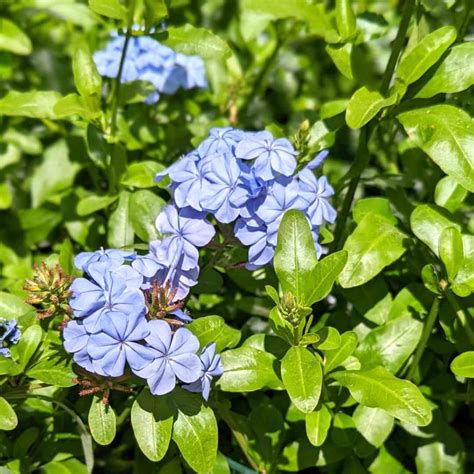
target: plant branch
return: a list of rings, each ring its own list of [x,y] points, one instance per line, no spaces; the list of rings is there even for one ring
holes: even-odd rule
[[[440,299],[436,296],[435,296],[427,318],[424,325],[422,334],[421,339],[418,345],[411,365],[407,377],[408,379],[413,381],[414,378],[423,354],[437,318],[440,303]]]
[[[112,102],[111,122],[110,131],[111,135],[115,137],[118,109],[120,100],[121,84],[121,79],[123,71],[126,55],[132,31],[130,25],[127,29],[124,44],[122,51],[117,78],[116,79],[114,92]]]
[[[400,22],[398,31],[394,41],[391,53],[383,76],[381,88],[381,93],[385,96],[388,91],[395,68],[402,50],[411,17],[415,8],[416,0],[406,0],[403,8],[401,21]]]

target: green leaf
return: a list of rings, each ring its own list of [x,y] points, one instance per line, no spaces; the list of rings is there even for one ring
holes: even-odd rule
[[[449,227],[442,230],[439,240],[439,255],[446,269],[449,281],[453,281],[457,273],[463,264],[464,254],[462,236],[459,230],[454,227]]]
[[[335,350],[339,348],[341,344],[341,337],[339,333],[336,328],[330,327],[324,327],[320,329],[315,333],[319,336],[319,342],[314,346],[321,350]]]
[[[371,197],[358,200],[355,204],[353,210],[353,218],[356,223],[360,223],[361,220],[368,214],[377,214],[377,215],[385,218],[390,224],[396,225],[397,221],[392,212],[390,206],[390,202],[387,198],[379,197]]]
[[[157,24],[161,20],[167,16],[168,16],[168,9],[166,4],[166,0],[144,0],[146,12],[145,10],[145,17],[147,24],[151,26]]]
[[[305,413],[310,413],[316,408],[321,394],[322,384],[322,371],[320,363],[313,353],[303,347],[294,346],[290,348],[282,360],[281,371],[283,383],[291,400],[299,410]]]
[[[50,198],[67,189],[73,184],[76,175],[79,170],[79,165],[70,161],[69,156],[69,150],[65,140],[60,140],[55,143],[45,150],[43,160],[39,166],[34,170],[31,182],[31,187],[32,203],[33,207],[38,207]]]
[[[29,117],[32,118],[55,119],[56,115],[54,111],[54,107],[56,103],[62,96],[56,91],[35,91],[25,92],[9,91],[5,96],[0,99],[0,115]]]
[[[25,315],[35,315],[36,311],[33,307],[25,303],[23,299],[15,295],[8,293],[4,292],[0,292],[0,313],[2,318],[11,319],[17,319]]]
[[[79,216],[86,216],[94,213],[105,208],[106,208],[118,199],[118,196],[105,196],[91,195],[83,198],[78,202],[77,206],[76,211]]]
[[[423,322],[409,314],[391,320],[369,332],[359,345],[355,354],[361,363],[362,369],[367,370],[380,366],[395,374],[403,365],[414,351],[420,341],[423,328]]]
[[[73,263],[74,257],[74,250],[71,241],[67,238],[63,240],[61,245],[58,258],[58,262],[61,268],[65,273],[70,275],[74,274],[75,270],[74,261]]]
[[[28,363],[36,351],[38,347],[41,342],[43,335],[43,331],[39,325],[34,325],[27,328],[23,333],[17,346],[18,353],[19,357],[19,363],[23,371],[26,368]]]
[[[76,384],[72,380],[76,378],[76,374],[72,370],[70,366],[71,362],[70,360],[66,360],[56,357],[47,357],[41,360],[26,372],[27,375],[32,378],[53,386],[60,387],[70,387]]]
[[[122,185],[140,188],[148,188],[156,186],[156,183],[154,179],[156,174],[163,169],[163,165],[154,161],[142,161],[130,164],[127,169],[121,180]]]
[[[435,190],[435,201],[438,206],[446,208],[449,212],[455,212],[460,207],[469,193],[453,178],[449,176],[446,176],[437,183]]]
[[[140,448],[147,458],[154,462],[160,461],[165,455],[168,450],[173,426],[173,411],[170,406],[168,396],[152,396],[148,388],[144,388],[133,404],[131,412],[131,421],[136,440]]]
[[[326,350],[324,353],[325,357],[324,362],[324,372],[327,373],[339,366],[352,354],[357,346],[358,339],[356,333],[351,331],[347,331],[341,335],[341,339],[340,346],[336,349],[330,350]]]
[[[311,278],[312,285],[305,300],[301,303],[305,306],[310,306],[326,297],[330,292],[334,283],[346,264],[347,260],[347,252],[342,250],[331,254],[319,261],[314,269],[312,270],[310,280]]]
[[[199,339],[201,348],[212,342],[216,342],[216,352],[220,352],[226,348],[231,348],[236,346],[240,340],[242,332],[227,325],[222,317],[215,315],[197,318],[186,327],[194,333]]]
[[[75,46],[72,58],[72,65],[75,85],[81,96],[88,97],[96,95],[99,108],[100,108],[100,97],[102,90],[102,79],[98,71],[89,48],[83,40]]]
[[[13,198],[11,193],[10,188],[7,183],[4,183],[0,184],[0,210],[4,210],[10,208],[12,203]]]
[[[130,214],[131,223],[136,234],[141,239],[146,242],[158,239],[158,234],[155,225],[156,218],[165,204],[165,201],[151,191],[147,190],[140,190],[131,194],[130,203],[129,205],[131,210],[134,210]]]
[[[381,408],[397,419],[420,426],[426,426],[431,422],[432,416],[430,406],[417,387],[409,381],[396,378],[385,369],[380,367],[367,371],[359,371],[349,370],[332,373],[332,376],[343,386],[347,387],[354,399],[362,405],[374,408]]]
[[[5,18],[0,18],[0,50],[7,51],[20,55],[29,55],[32,51],[32,44],[29,38],[16,24]]]
[[[449,227],[453,227],[459,230],[459,225],[454,222],[448,212],[443,209],[431,204],[423,204],[418,206],[417,206],[410,216],[410,222],[412,230],[417,237],[429,247],[437,255],[439,255],[439,243],[442,232]]]
[[[453,290],[459,295],[459,291],[455,288],[455,285],[460,285],[463,287],[469,287],[470,292],[474,292],[474,236],[470,235],[463,235],[463,239],[464,259],[463,263],[461,267],[458,271],[456,275],[455,279],[453,283]],[[463,294],[462,296],[467,296],[469,295]]]
[[[425,152],[447,175],[451,176],[470,192],[474,192],[474,148],[472,144],[473,119],[465,112],[451,105],[441,104],[423,108],[416,109],[401,113],[397,117],[405,129],[411,141]]]
[[[321,446],[325,441],[327,437],[331,423],[331,412],[324,403],[319,408],[312,412],[306,414],[305,419],[306,434],[311,444],[317,447]]]
[[[460,377],[470,378],[474,378],[474,351],[469,351],[461,354],[454,359],[451,363],[450,367],[452,372],[456,375]]]
[[[180,53],[188,55],[199,55],[205,60],[215,59],[224,60],[232,55],[232,51],[227,43],[221,38],[205,28],[197,28],[189,24],[179,27],[169,27],[167,30],[169,36],[163,43]]]
[[[405,85],[409,85],[417,80],[432,66],[438,61],[451,44],[455,41],[457,33],[455,28],[451,26],[444,26],[434,31],[426,36],[407,53],[401,60],[396,71],[397,79],[402,81]]]
[[[285,213],[279,227],[277,243],[274,260],[275,271],[277,275],[284,293],[289,292],[293,294],[296,298],[297,302],[303,305],[305,301],[308,301],[313,289],[312,275],[317,263],[316,251],[312,234],[307,219],[301,211],[291,210]]]
[[[371,446],[377,448],[381,447],[389,436],[394,426],[394,418],[385,411],[378,408],[372,408],[361,405],[358,405],[352,416],[357,429]]]
[[[18,419],[16,413],[6,399],[0,396],[0,430],[9,431],[15,429],[18,423]]]
[[[218,438],[218,434],[217,423],[213,412],[211,408],[204,405],[201,397],[178,388],[173,393],[171,399],[177,411],[177,415],[173,427],[172,438],[178,446],[183,457],[192,469],[199,473],[207,473],[211,471],[215,463],[217,454]]]
[[[89,108],[84,98],[75,93],[71,93],[59,99],[54,106],[53,111],[57,118],[63,118],[68,117],[72,115],[78,115],[86,119],[91,119],[96,117],[100,115],[100,111],[94,111]]]
[[[118,206],[111,215],[109,221],[108,243],[113,248],[121,248],[134,244],[134,229],[132,225],[132,218],[131,216],[132,212],[130,206],[131,194],[125,191],[122,191],[119,196]],[[151,218],[149,222],[153,222]]]
[[[110,405],[104,404],[101,397],[94,396],[92,400],[88,416],[88,423],[93,439],[99,444],[105,446],[111,444],[115,437],[116,433],[116,418],[115,413]]]
[[[338,31],[342,39],[348,39],[354,36],[357,30],[356,27],[356,19],[353,11],[351,5],[351,0],[336,0],[336,7],[335,11],[336,15],[336,23]]]
[[[267,352],[261,351],[252,347],[241,347],[241,348],[224,351],[221,355],[224,372],[217,383],[221,390],[229,392],[249,392],[259,390],[266,387],[273,389],[280,389],[282,385],[276,370],[279,364],[275,356]]]
[[[326,50],[328,54],[331,58],[337,68],[347,79],[352,80],[354,79],[354,73],[352,69],[352,60],[351,60],[353,45],[349,43],[342,45],[332,45],[330,44],[326,45]]]
[[[447,55],[431,77],[417,94],[416,97],[423,98],[428,98],[440,93],[454,93],[462,91],[474,85],[474,42],[466,42],[452,47]]]
[[[120,0],[89,0],[89,6],[95,13],[114,19],[118,20],[122,20],[126,19],[127,11],[121,3]]]
[[[389,106],[395,104],[397,98],[395,94],[385,99],[379,92],[369,90],[365,87],[362,87],[354,93],[349,101],[346,111],[346,121],[349,127],[355,129],[361,128],[377,115],[378,112],[384,108]]]
[[[405,252],[404,241],[406,237],[405,234],[389,223],[385,218],[375,214],[367,214],[360,222],[354,231],[347,239],[343,248],[348,252],[348,258],[347,263],[339,277],[339,283],[344,288],[349,288],[361,285],[372,279],[385,267],[397,260]]]

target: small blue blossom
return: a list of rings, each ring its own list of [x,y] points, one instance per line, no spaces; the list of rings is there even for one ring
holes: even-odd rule
[[[201,247],[209,243],[215,233],[214,228],[210,222],[205,219],[205,214],[189,208],[178,210],[175,206],[167,205],[158,216],[156,220],[156,229],[162,234],[170,234],[170,236],[163,239],[160,245],[155,248],[157,259],[164,265],[168,267],[176,267],[176,260],[182,257],[182,261],[180,266],[183,270],[187,270],[197,267],[199,255],[197,247]]]
[[[225,154],[222,156],[210,156],[201,162],[202,175],[205,179],[203,182],[200,201],[202,208],[213,213],[218,221],[224,223],[229,223],[235,220],[240,214],[240,210],[244,205],[248,199],[248,192],[241,177],[241,170],[235,158],[229,154]]]
[[[328,156],[329,152],[328,150],[323,150],[317,154],[305,167],[305,169],[309,169],[312,170],[318,168],[323,162],[327,156]]]
[[[93,333],[100,331],[100,319],[106,312],[116,311],[128,314],[138,314],[146,312],[146,308],[143,294],[140,289],[144,278],[130,266],[122,265],[117,266],[117,262],[110,261],[108,262],[96,262],[89,265],[88,269],[91,279],[83,278],[76,278],[70,288],[72,294],[70,305],[76,318],[84,318],[84,325],[89,332]]]
[[[234,153],[235,147],[249,132],[243,132],[242,130],[234,129],[231,127],[226,127],[222,128],[211,128],[209,132],[209,137],[202,141],[196,150],[201,158],[221,153]]]
[[[139,80],[147,81],[155,85],[156,91],[148,96],[145,102],[151,104],[158,101],[161,93],[168,94],[173,94],[180,88],[189,89],[194,87],[207,88],[207,83],[203,60],[198,56],[188,56],[175,52],[152,38],[145,36],[132,37],[129,40],[121,77],[123,83]],[[125,43],[125,36],[114,36],[103,50],[94,53],[94,60],[100,74],[106,77],[117,78],[122,54]]]
[[[319,226],[325,222],[334,223],[336,216],[336,211],[329,202],[329,198],[334,194],[334,190],[329,184],[325,175],[318,178],[308,169],[303,169],[298,175],[300,191],[302,199],[307,200],[308,206],[306,213],[310,221],[313,226]]]
[[[136,252],[132,251],[126,251],[115,249],[102,249],[92,252],[82,252],[75,256],[74,261],[74,265],[79,269],[85,272],[87,272],[88,265],[95,262],[105,262],[111,260],[116,261],[120,264],[124,263],[125,260],[132,260],[136,257]]]
[[[152,350],[139,343],[145,339],[150,333],[147,320],[143,314],[126,314],[116,311],[106,313],[101,320],[101,331],[90,336],[87,349],[89,354],[93,360],[93,365],[96,370],[98,365],[106,375],[115,377],[122,376],[127,362],[133,371],[143,369],[153,358]]]
[[[154,358],[152,362],[142,369],[134,372],[139,376],[146,379],[150,388],[151,393],[155,395],[163,395],[172,391],[174,388],[178,379],[186,383],[191,383],[195,381],[200,377],[201,369],[201,362],[196,353],[199,348],[199,342],[197,338],[192,332],[185,328],[180,328],[173,334],[169,325],[165,321],[157,320],[153,320],[148,323],[150,330],[150,334],[144,339],[153,350]]]
[[[17,321],[14,319],[5,320],[7,319],[0,318],[0,355],[4,357],[9,357],[11,356],[9,347],[12,345],[17,344],[21,336],[21,332],[17,325]]]
[[[216,343],[209,343],[202,351],[200,356],[201,368],[199,379],[191,383],[192,384],[183,385],[183,388],[191,392],[202,393],[203,398],[207,401],[208,400],[211,388],[212,379],[223,374],[223,368],[220,355],[215,355]]]
[[[275,139],[271,133],[266,131],[262,131],[247,136],[240,141],[236,147],[235,152],[235,156],[240,159],[249,160],[255,159],[255,175],[266,181],[270,181],[280,175],[291,176],[295,170],[297,165],[295,157],[297,153],[290,142],[284,138]]]

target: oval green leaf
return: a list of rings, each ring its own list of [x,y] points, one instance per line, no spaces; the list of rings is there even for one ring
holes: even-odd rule
[[[343,386],[347,387],[354,399],[362,405],[374,408],[381,408],[397,419],[420,426],[427,426],[431,421],[432,415],[430,406],[417,387],[412,383],[406,380],[398,379],[385,369],[378,367],[368,371],[357,371],[349,370],[332,373],[332,376]]]
[[[451,176],[470,192],[474,192],[474,150],[472,132],[474,126],[472,118],[465,111],[450,105],[441,104],[423,108],[416,109],[401,113],[397,117],[403,126],[411,141],[425,152],[446,174]]]
[[[94,395],[90,408],[88,416],[88,423],[93,439],[99,444],[104,446],[110,444],[114,440],[116,432],[116,416],[111,406],[103,403],[102,399]]]
[[[290,348],[282,360],[281,372],[283,383],[292,401],[299,410],[305,413],[310,413],[316,408],[321,394],[322,384],[322,369],[320,363],[313,353],[303,347],[294,346]]]
[[[17,416],[15,412],[9,403],[4,397],[0,397],[0,430],[9,431],[15,429],[18,424],[18,420]]]
[[[131,421],[136,440],[140,448],[147,458],[154,462],[160,461],[166,455],[171,438],[173,422],[173,411],[169,404],[167,397],[152,396],[147,387],[145,388],[136,399],[133,404],[131,412]]]
[[[323,404],[316,410],[305,415],[305,425],[307,437],[311,444],[317,447],[321,446],[323,444],[327,437],[331,423],[331,411]]]
[[[469,351],[461,354],[455,358],[452,362],[450,367],[453,373],[458,376],[468,378],[474,378],[474,351]]]

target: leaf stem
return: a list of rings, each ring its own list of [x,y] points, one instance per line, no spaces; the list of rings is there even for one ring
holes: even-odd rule
[[[120,101],[121,83],[121,79],[123,71],[126,55],[132,31],[130,25],[126,31],[125,39],[120,61],[119,66],[118,74],[116,79],[114,92],[112,102],[111,122],[110,131],[111,136],[115,136],[118,110],[118,106]]]
[[[418,345],[411,365],[407,377],[408,379],[413,381],[416,375],[418,367],[430,336],[434,325],[437,319],[439,309],[440,301],[439,297],[435,297],[432,304],[427,318],[424,325],[422,334],[421,339]]]
[[[406,0],[403,7],[402,16],[389,59],[383,76],[381,88],[381,94],[385,96],[388,91],[393,74],[394,71],[401,52],[412,14],[414,10],[416,2],[415,0]]]

